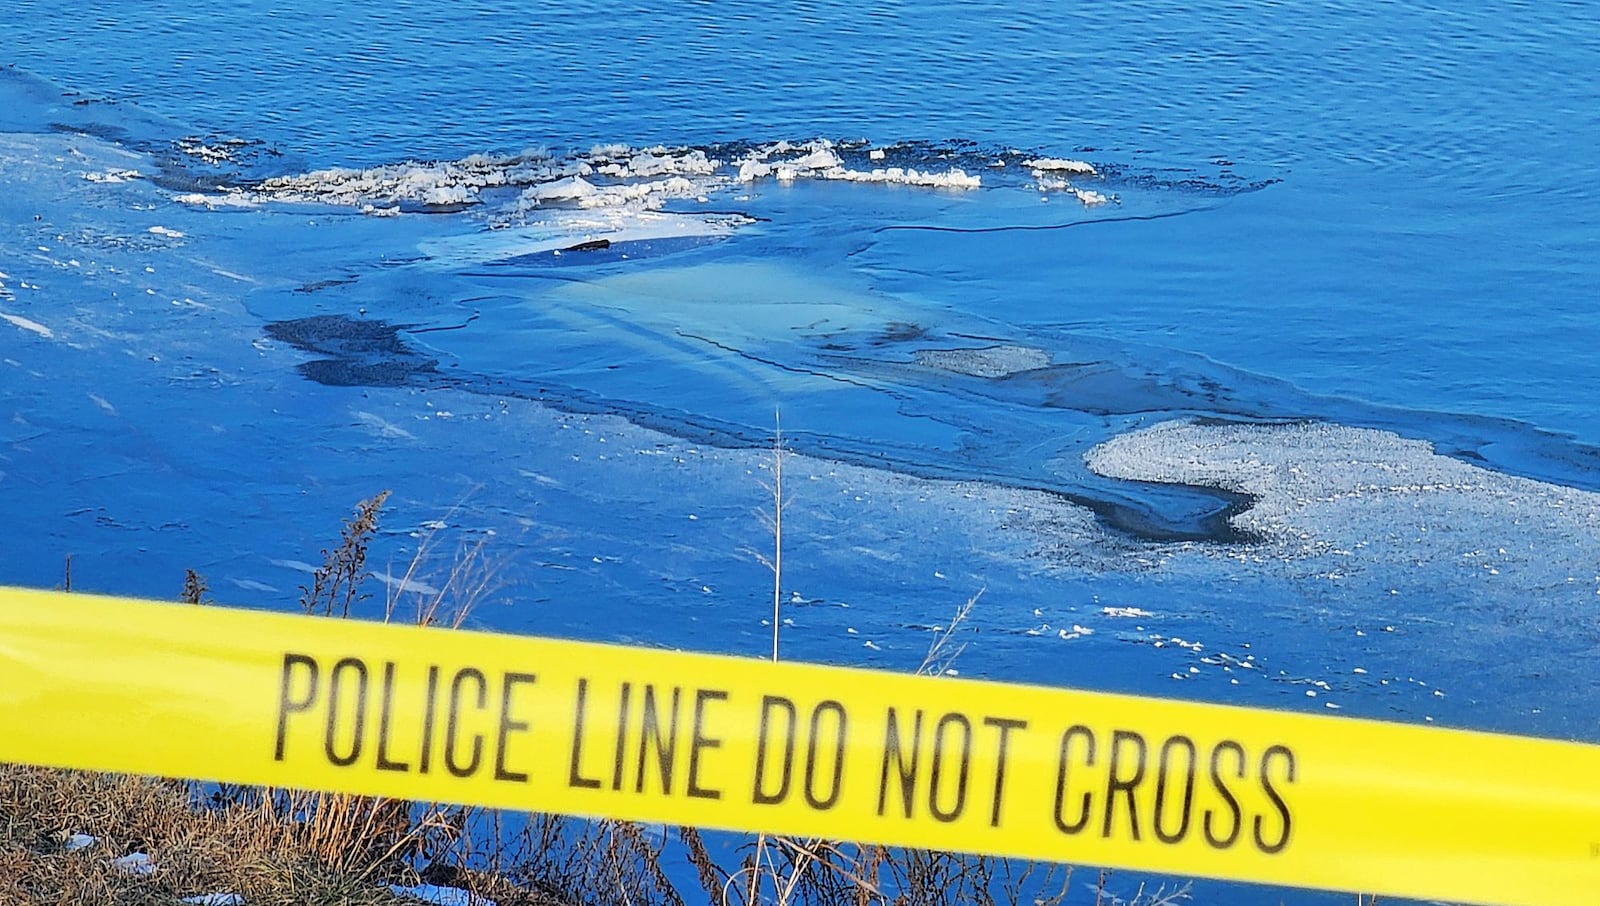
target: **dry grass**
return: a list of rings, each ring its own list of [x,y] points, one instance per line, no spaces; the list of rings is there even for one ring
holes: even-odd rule
[[[0,765],[0,902],[8,904],[72,904],[76,906],[170,906],[182,898],[213,893],[236,893],[252,906],[315,906],[337,904],[388,906],[400,902],[385,889],[320,863],[303,848],[292,826],[241,809],[197,810],[187,785],[150,778]],[[154,871],[139,875],[118,867],[112,860],[135,851],[149,854]],[[69,853],[64,843],[72,833],[96,837],[94,844]]]
[[[340,545],[332,550],[323,549],[324,564],[314,571],[312,587],[301,586],[301,608],[307,615],[349,617],[355,605],[367,597],[360,589],[367,576],[365,566],[369,545],[376,532],[379,512],[391,492],[386,490],[357,504],[356,513],[344,526]]]

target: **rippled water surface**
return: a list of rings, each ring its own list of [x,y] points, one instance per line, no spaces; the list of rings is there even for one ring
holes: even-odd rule
[[[765,507],[774,427],[787,443],[784,650],[803,659],[911,670],[955,607],[982,589],[960,670],[966,675],[1598,740],[1595,607],[1600,604],[1600,354],[1600,155],[1600,10],[1591,4],[1300,4],[694,3],[664,9],[613,3],[83,3],[72,8],[14,0],[0,23],[0,487],[0,511],[18,531],[1,541],[0,584],[55,585],[69,553],[79,587],[171,598],[192,566],[231,604],[291,610],[310,567],[358,498],[394,489],[374,561],[389,590],[425,540],[438,564],[482,540],[500,581],[475,619],[497,629],[758,655],[770,644]],[[1283,893],[1219,885],[1197,891],[1205,902],[1279,902]]]

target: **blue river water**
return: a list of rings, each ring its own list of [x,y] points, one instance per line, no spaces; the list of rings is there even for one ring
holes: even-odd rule
[[[783,652],[797,659],[915,670],[935,628],[974,593],[963,675],[1599,741],[1600,473],[1600,310],[1600,8],[1593,4],[1055,4],[1031,2],[564,3],[79,3],[72,8],[12,0],[0,27],[0,403],[0,584],[56,586],[70,554],[75,588],[172,598],[193,566],[228,604],[287,610],[357,499],[394,489],[374,558],[379,599],[443,587],[456,552],[481,547],[495,579],[471,622],[510,631],[759,655],[770,648],[770,446],[778,429],[786,445]],[[1325,902],[1317,895],[1216,884],[1195,888],[1199,902]],[[400,579],[422,547],[424,576]]]

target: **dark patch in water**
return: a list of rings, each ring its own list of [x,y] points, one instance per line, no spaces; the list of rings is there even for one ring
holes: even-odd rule
[[[299,364],[298,370],[309,379],[325,385],[391,387],[407,385],[436,374],[438,360],[420,354],[402,339],[400,334],[407,327],[374,320],[358,320],[336,315],[320,315],[266,324],[265,331],[272,338],[323,358]]]

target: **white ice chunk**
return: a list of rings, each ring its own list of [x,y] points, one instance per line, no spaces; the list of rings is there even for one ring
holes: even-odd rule
[[[49,328],[30,319],[17,315],[0,312],[0,318],[9,322],[20,329],[35,333],[47,339],[54,339],[54,333]]]
[[[1029,167],[1036,171],[1061,172],[1082,175],[1096,175],[1097,171],[1091,164],[1083,161],[1069,159],[1051,158],[1038,158],[1024,161],[1023,166]]]
[[[119,183],[140,178],[141,174],[137,170],[125,169],[113,169],[103,172],[90,172],[83,174],[83,178],[88,181],[98,183]]]
[[[186,205],[211,208],[248,208],[261,206],[262,198],[231,190],[220,194],[188,193],[175,196],[174,201]]]

